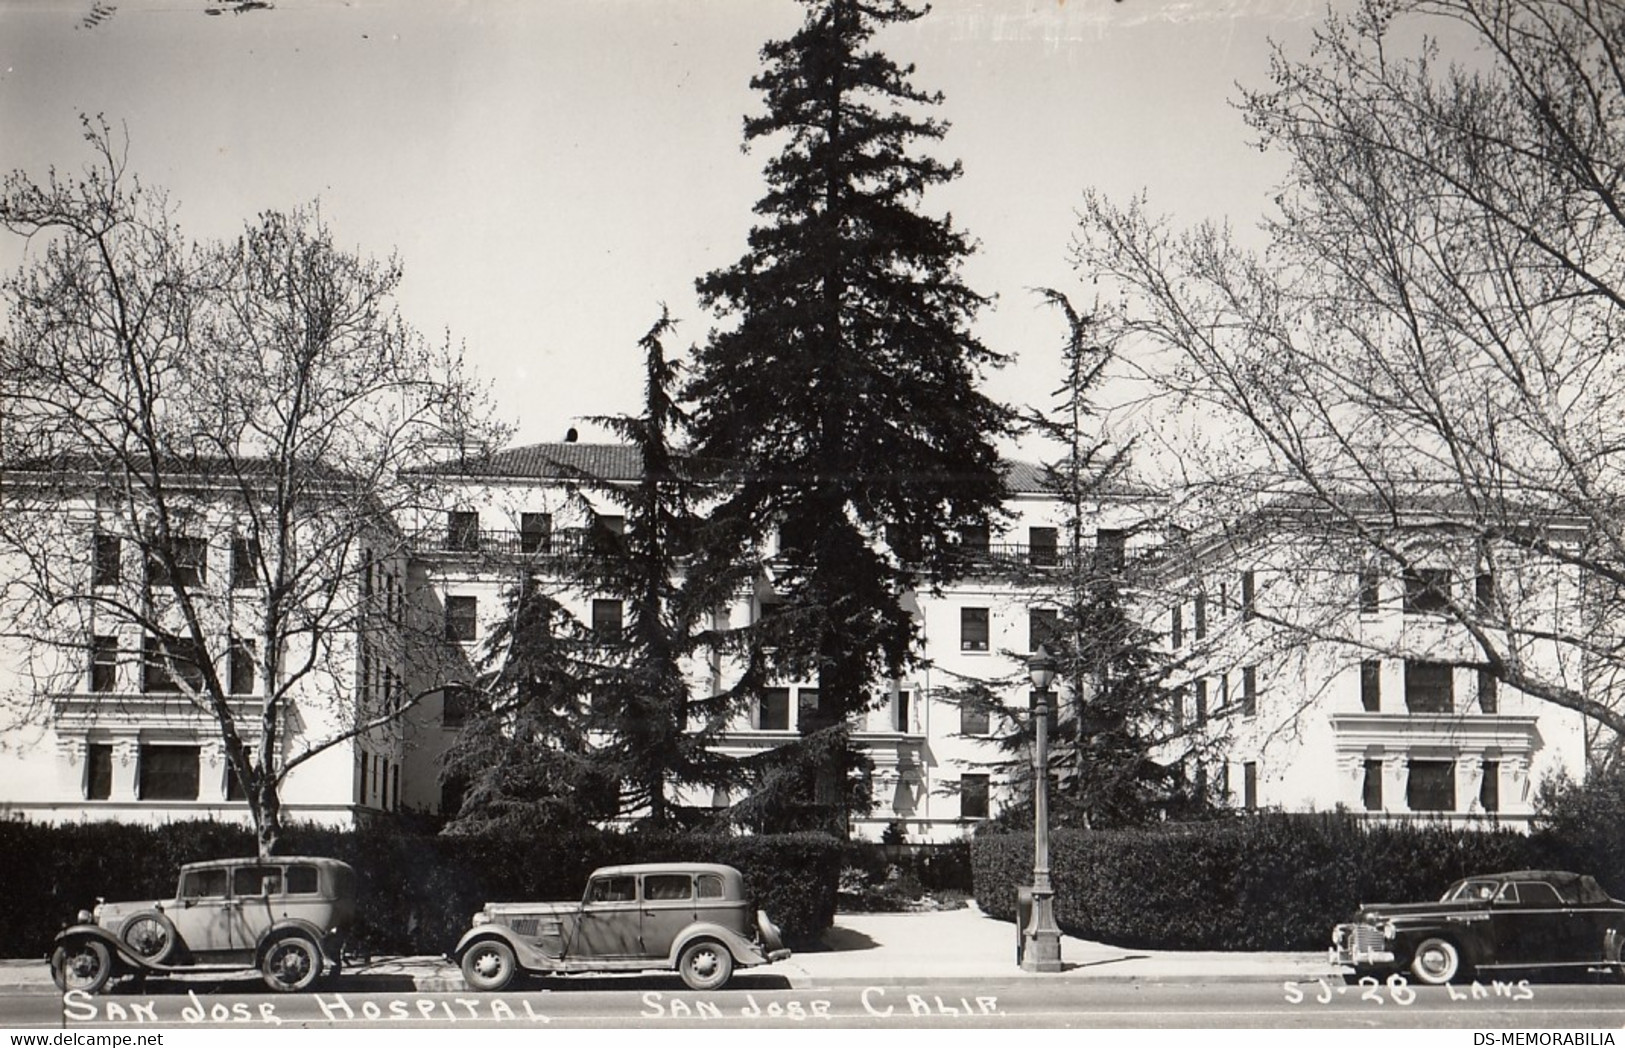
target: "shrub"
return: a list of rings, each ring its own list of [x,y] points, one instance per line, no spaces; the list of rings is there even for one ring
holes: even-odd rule
[[[1433,899],[1449,882],[1474,872],[1551,865],[1553,842],[1504,831],[1458,830],[1443,826],[1367,826],[1346,815],[1274,815],[1209,823],[1164,825],[1151,829],[1093,832],[1062,829],[1051,831],[1051,867],[1057,923],[1070,935],[1135,948],[1182,949],[1317,949],[1327,944],[1330,928],[1364,901]],[[1030,883],[1033,849],[1030,834],[978,836],[971,855],[977,903],[991,915],[1014,920],[1016,887]]]

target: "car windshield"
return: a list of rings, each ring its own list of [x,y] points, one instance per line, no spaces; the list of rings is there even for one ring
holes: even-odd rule
[[[1487,901],[1494,897],[1500,886],[1496,881],[1485,879],[1467,879],[1452,885],[1442,897],[1441,901]]]

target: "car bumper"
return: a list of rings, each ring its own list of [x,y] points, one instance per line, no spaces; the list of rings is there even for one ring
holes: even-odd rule
[[[1330,963],[1337,965],[1360,967],[1394,963],[1397,959],[1396,954],[1387,950],[1375,950],[1341,949],[1334,947],[1327,950]]]

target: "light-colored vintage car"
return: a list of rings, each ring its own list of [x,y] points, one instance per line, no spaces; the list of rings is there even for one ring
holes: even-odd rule
[[[57,935],[50,957],[51,974],[59,989],[98,993],[117,975],[258,969],[270,989],[287,992],[307,990],[325,971],[337,973],[343,936],[355,913],[355,875],[349,865],[329,858],[293,856],[268,859],[242,858],[189,863],[181,867],[174,899],[136,902],[99,902],[93,911],[80,911],[75,922]]]
[[[1406,970],[1420,983],[1435,985],[1465,979],[1480,971],[1492,975],[1514,970],[1606,970],[1625,977],[1625,904],[1610,897],[1591,876],[1558,871],[1524,870],[1467,877],[1450,885],[1438,902],[1362,905],[1352,921],[1334,927],[1329,960],[1352,969],[1351,977],[1385,975]]]
[[[508,986],[520,973],[547,974],[675,969],[692,990],[715,990],[727,984],[735,968],[768,963],[789,957],[774,924],[750,902],[741,873],[731,866],[701,863],[663,863],[604,867],[593,872],[579,902],[489,903],[478,913],[452,953],[471,989],[494,992]]]

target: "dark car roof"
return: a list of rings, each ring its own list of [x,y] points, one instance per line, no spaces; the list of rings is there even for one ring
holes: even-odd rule
[[[1490,880],[1494,881],[1529,880],[1544,880],[1555,883],[1572,884],[1582,879],[1581,875],[1572,872],[1547,870],[1536,870],[1530,869],[1474,875],[1461,880]]]

